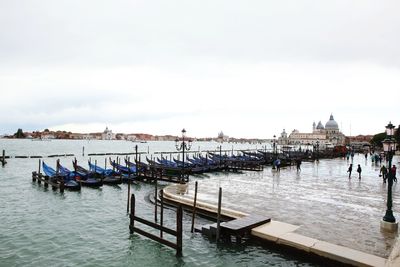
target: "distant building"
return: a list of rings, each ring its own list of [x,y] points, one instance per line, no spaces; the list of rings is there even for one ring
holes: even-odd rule
[[[224,134],[222,131],[218,133],[217,141],[220,142],[225,142],[229,141],[229,136],[225,135]]]
[[[372,140],[373,136],[374,135],[358,135],[356,136],[347,136],[346,139],[346,144],[349,144],[353,142],[368,142],[368,143]]]
[[[101,136],[101,139],[104,140],[112,140],[114,139],[114,135],[111,130],[107,129],[109,128],[107,126],[106,128],[103,132]]]
[[[371,143],[370,143],[373,137],[373,135],[358,135],[356,136],[350,136],[346,137],[346,144],[356,151],[360,152],[363,151],[369,151],[371,148]]]
[[[134,134],[127,134],[126,136],[126,140],[130,141],[134,141],[137,140],[137,136]]]
[[[284,129],[283,131],[278,139],[278,143],[282,145],[312,145],[318,142],[321,148],[328,147],[332,147],[338,145],[345,145],[345,138],[344,134],[340,132],[337,122],[334,120],[333,115],[330,115],[330,120],[325,124],[325,128],[320,120],[317,125],[314,121],[311,133],[301,133],[296,129],[288,136]]]
[[[41,136],[40,138],[43,139],[56,139],[56,137],[54,133],[52,132],[44,132]]]
[[[84,134],[78,133],[71,133],[69,137],[71,138],[69,139],[84,139]]]

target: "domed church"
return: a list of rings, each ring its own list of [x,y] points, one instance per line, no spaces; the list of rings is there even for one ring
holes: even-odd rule
[[[329,119],[326,123],[324,127],[320,120],[317,125],[314,121],[312,128],[312,133],[301,133],[295,129],[288,137],[285,131],[284,132],[279,139],[280,144],[288,145],[315,144],[318,140],[319,146],[326,147],[340,145],[345,145],[345,138],[344,134],[340,132],[338,124],[334,119],[333,115],[331,114]]]

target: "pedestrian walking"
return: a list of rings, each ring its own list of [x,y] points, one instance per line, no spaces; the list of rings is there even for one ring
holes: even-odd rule
[[[383,182],[384,183],[386,183],[387,175],[388,171],[386,167],[384,166],[386,165],[382,165],[382,167],[380,169],[380,175],[378,176],[382,176]]]
[[[277,172],[281,172],[280,171],[281,162],[279,158],[278,160],[277,158],[276,163]]]
[[[362,170],[360,164],[358,164],[357,171],[359,175],[359,179],[361,180],[361,174]]]
[[[296,161],[297,172],[301,171],[301,161],[302,160],[298,159]]]
[[[397,169],[395,165],[394,164],[390,170],[392,177],[394,182],[397,182],[397,178],[396,175]]]
[[[352,164],[350,164],[348,170],[347,171],[349,174],[349,180],[351,178],[352,166]]]

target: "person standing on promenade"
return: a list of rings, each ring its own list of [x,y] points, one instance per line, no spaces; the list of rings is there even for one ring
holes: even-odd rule
[[[397,182],[397,178],[396,175],[397,169],[395,165],[394,164],[390,170],[392,177],[394,182]]]
[[[383,183],[386,183],[387,175],[388,171],[386,167],[384,166],[386,165],[382,165],[381,169],[380,170],[380,177],[381,175],[383,179]]]
[[[348,170],[347,171],[349,174],[349,180],[351,178],[352,166],[352,164],[350,164]]]
[[[362,170],[360,164],[358,164],[357,171],[359,175],[359,179],[361,180],[361,174]]]

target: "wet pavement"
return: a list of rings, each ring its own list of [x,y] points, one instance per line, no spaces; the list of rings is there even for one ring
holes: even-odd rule
[[[351,179],[348,178],[347,168],[351,160],[341,159],[329,159],[316,162],[302,162],[301,171],[297,172],[296,167],[283,168],[279,173],[267,166],[262,172],[218,173],[192,177],[188,194],[194,194],[194,180],[199,181],[198,194],[198,200],[216,204],[218,197],[218,188],[223,187],[223,206],[248,213],[255,213],[268,216],[275,220],[302,226],[295,232],[303,235],[361,251],[383,257],[388,257],[396,239],[397,234],[383,232],[380,228],[380,221],[385,214],[386,208],[387,187],[379,176],[380,165],[370,161],[370,156],[366,161],[364,155],[355,155],[353,162],[353,171]],[[400,185],[393,183],[393,212],[398,222],[400,218]],[[356,169],[359,163],[362,168],[362,177],[359,181]],[[395,156],[393,163],[398,165],[399,158]]]

